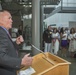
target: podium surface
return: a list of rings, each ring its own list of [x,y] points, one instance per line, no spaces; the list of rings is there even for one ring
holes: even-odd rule
[[[46,54],[45,52],[46,56],[45,55],[41,53],[34,56],[33,57],[33,62],[31,67],[36,71],[34,74],[31,75],[69,75],[69,64],[71,64],[71,63],[57,56],[47,52]]]

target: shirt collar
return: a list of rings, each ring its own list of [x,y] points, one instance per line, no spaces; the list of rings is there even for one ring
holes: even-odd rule
[[[10,32],[5,28],[2,26],[0,26],[2,28],[8,33]]]

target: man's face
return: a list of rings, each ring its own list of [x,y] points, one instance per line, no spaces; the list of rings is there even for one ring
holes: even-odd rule
[[[2,23],[2,24],[5,28],[9,30],[11,27],[12,29],[12,24],[13,20],[12,22],[12,17],[10,13],[5,11],[4,13],[3,11]]]

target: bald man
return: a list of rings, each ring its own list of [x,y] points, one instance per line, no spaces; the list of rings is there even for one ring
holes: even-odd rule
[[[11,27],[12,29],[12,24],[13,20],[12,22],[12,17],[10,13],[8,11],[4,10],[3,10],[1,11],[0,12],[0,75],[17,75],[17,70],[20,69],[21,66],[28,66],[29,67],[32,63],[33,58],[29,56],[31,54],[26,54],[22,59],[18,58],[18,52],[17,54],[18,46],[18,45],[22,43],[24,41],[22,37],[23,36],[19,36],[16,40],[16,42],[14,42],[12,41],[8,31]]]

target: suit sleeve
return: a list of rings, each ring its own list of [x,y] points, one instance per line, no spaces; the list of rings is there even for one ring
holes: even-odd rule
[[[21,65],[21,61],[23,61],[21,59],[17,57],[13,57],[9,55],[8,54],[8,40],[6,39],[8,39],[4,33],[2,32],[0,32],[0,66],[5,67],[12,68],[19,69]]]

